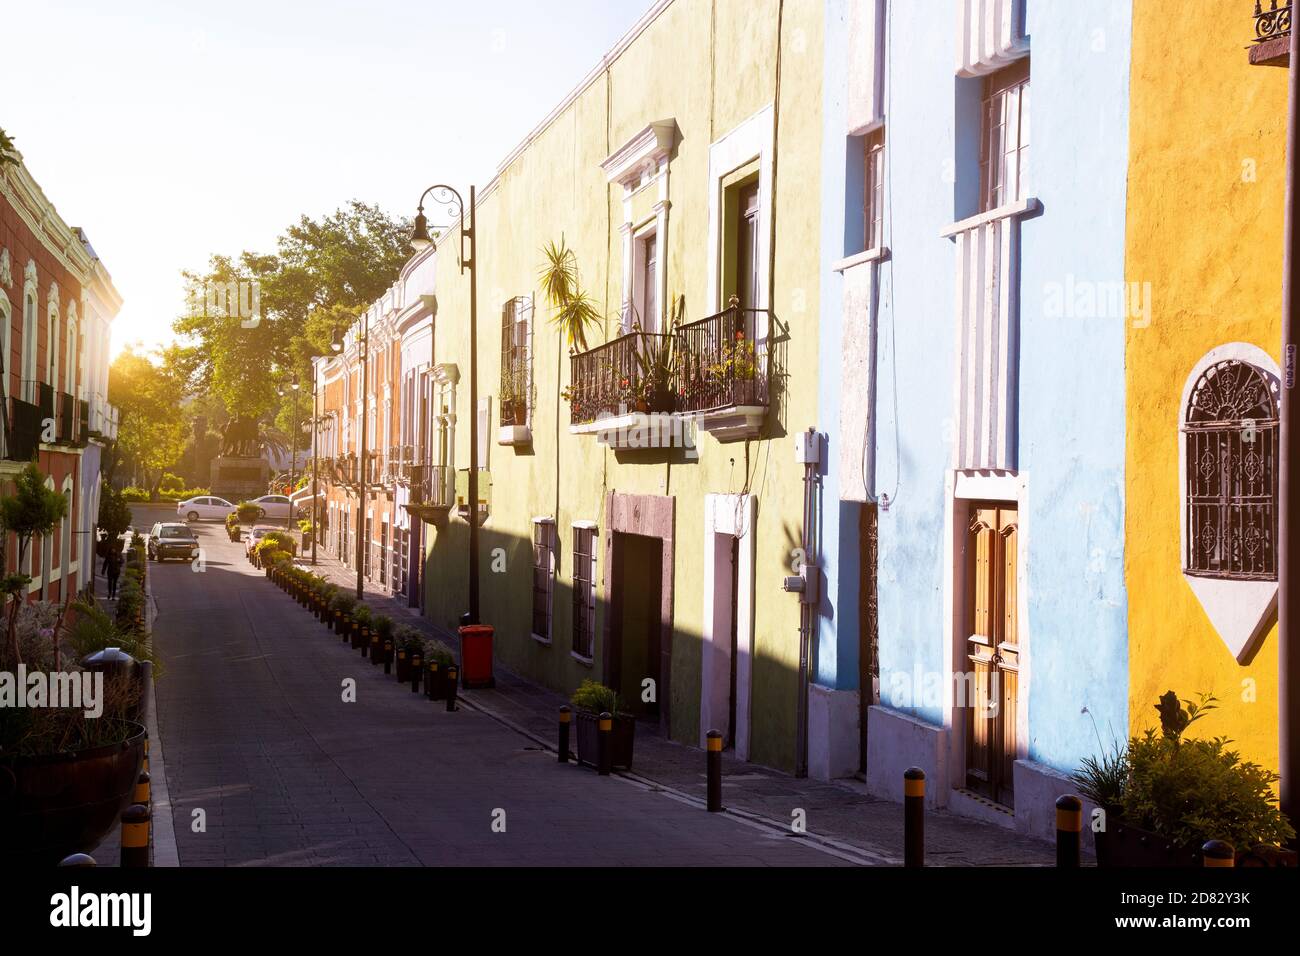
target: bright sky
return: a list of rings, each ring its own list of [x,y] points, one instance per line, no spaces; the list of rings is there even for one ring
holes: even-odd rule
[[[171,339],[170,324],[184,304],[180,270],[202,268],[211,253],[272,250],[275,237],[302,214],[324,215],[353,197],[409,217],[424,187],[444,180],[462,189],[488,182],[500,160],[549,112],[650,5],[650,0],[412,0],[225,0],[219,3],[180,0],[51,0],[23,3],[0,0],[0,73],[3,79],[0,119],[38,181],[68,224],[84,227],[126,301],[114,327],[114,354],[131,341],[152,345]]]

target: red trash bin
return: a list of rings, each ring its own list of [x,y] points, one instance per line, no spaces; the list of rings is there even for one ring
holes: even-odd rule
[[[489,625],[464,625],[459,628],[461,647],[461,683],[465,689],[478,689],[494,687],[495,683],[493,675],[493,642],[494,628]]]

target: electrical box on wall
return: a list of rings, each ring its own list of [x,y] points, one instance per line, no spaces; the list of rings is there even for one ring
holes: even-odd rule
[[[783,590],[787,592],[798,593],[800,602],[804,604],[818,604],[818,570],[816,565],[805,563],[800,568],[799,574],[788,576],[783,579]]]
[[[812,429],[795,434],[796,463],[803,464],[817,464],[820,460],[820,434]]]

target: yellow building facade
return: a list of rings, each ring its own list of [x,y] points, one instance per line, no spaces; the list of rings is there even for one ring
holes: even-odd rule
[[[1131,320],[1127,331],[1126,572],[1129,599],[1130,733],[1159,725],[1153,704],[1169,688],[1185,699],[1212,692],[1220,707],[1197,726],[1201,734],[1233,738],[1243,757],[1276,769],[1278,757],[1276,598],[1276,420],[1280,329],[1287,92],[1287,71],[1250,63],[1244,47],[1252,37],[1249,3],[1186,4],[1173,15],[1160,4],[1134,4],[1126,257],[1128,295],[1150,296],[1149,322]]]
[[[439,226],[431,366],[430,487],[426,488],[424,604],[428,617],[452,630],[465,609],[470,415],[479,416],[482,620],[496,627],[496,657],[504,666],[564,693],[589,677],[613,685],[640,715],[658,718],[672,738],[697,745],[710,728],[722,729],[741,757],[786,768],[795,766],[801,611],[798,595],[782,592],[803,541],[804,466],[796,462],[794,436],[816,423],[822,3],[759,0],[741,5],[679,0],[657,3],[574,91],[506,159],[477,196],[479,408],[469,404],[469,276],[458,264],[456,226],[434,202],[426,204],[432,228]],[[680,414],[690,382],[677,378],[671,407],[618,391],[651,336],[691,325],[724,362],[757,364],[764,394],[729,394]],[[579,283],[602,318],[587,332],[588,349],[571,354],[540,279],[551,243],[571,249]],[[600,405],[605,417],[572,406],[575,395]],[[740,344],[718,353],[717,331]]]

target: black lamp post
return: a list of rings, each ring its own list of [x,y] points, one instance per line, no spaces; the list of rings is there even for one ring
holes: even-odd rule
[[[477,273],[475,205],[475,188],[470,186],[468,208],[457,190],[450,186],[440,184],[427,188],[420,198],[411,244],[418,251],[437,245],[429,233],[423,203],[431,193],[435,202],[449,207],[452,214],[459,222],[460,253],[459,264],[462,274],[468,269],[470,274],[470,305],[469,326],[470,348],[469,396],[470,418],[470,448],[468,481],[469,529],[469,609],[464,624],[479,624],[479,524],[477,447],[478,441],[477,366]]]

